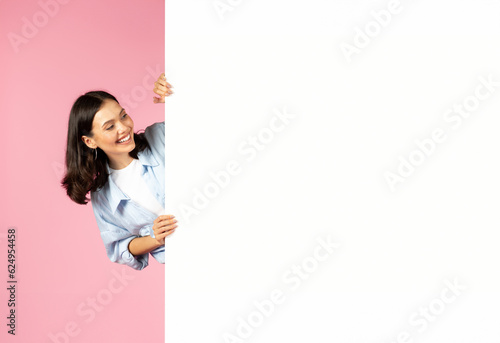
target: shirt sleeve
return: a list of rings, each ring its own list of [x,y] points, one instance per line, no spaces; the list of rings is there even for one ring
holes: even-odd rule
[[[146,254],[135,256],[131,254],[128,248],[130,241],[139,236],[132,235],[129,231],[114,224],[104,218],[98,206],[93,206],[92,206],[97,223],[101,233],[101,237],[104,243],[108,258],[113,262],[126,265],[137,270],[143,270],[148,264],[148,260],[149,254]]]
[[[154,155],[158,157],[159,159],[164,160],[165,156],[165,122],[159,122],[151,125],[145,129],[145,135],[147,140]]]

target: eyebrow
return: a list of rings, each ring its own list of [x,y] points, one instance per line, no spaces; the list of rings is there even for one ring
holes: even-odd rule
[[[107,124],[110,122],[114,121],[114,119],[111,119],[107,121],[102,124],[101,128],[102,128]],[[122,109],[119,114],[120,115],[126,110],[123,108]]]

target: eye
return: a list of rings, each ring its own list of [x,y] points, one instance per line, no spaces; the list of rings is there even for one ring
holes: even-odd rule
[[[122,117],[123,118],[127,117],[128,114],[126,113],[124,113]]]
[[[114,126],[115,125],[111,125],[107,128],[105,129],[107,130],[111,130]]]

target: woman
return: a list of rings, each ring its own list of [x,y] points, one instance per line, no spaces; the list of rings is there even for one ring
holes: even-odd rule
[[[176,220],[173,215],[164,215],[165,196],[164,191],[165,160],[164,135],[164,122],[154,124],[146,128],[144,133],[133,133],[134,123],[126,111],[114,96],[104,91],[93,91],[80,96],[73,105],[70,114],[68,129],[66,159],[66,174],[62,182],[68,196],[78,204],[87,204],[89,200],[87,196],[89,192],[93,210],[109,259],[114,262],[127,265],[137,270],[141,270],[147,266],[149,253],[160,263],[164,263],[165,255],[165,238],[173,233],[177,227]],[[154,92],[160,96],[152,98],[155,103],[165,103],[165,97],[172,94],[171,87],[162,73],[155,83]]]

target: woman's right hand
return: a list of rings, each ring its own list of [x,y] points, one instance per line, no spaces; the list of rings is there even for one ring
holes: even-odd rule
[[[177,221],[173,215],[161,215],[154,220],[153,226],[153,230],[155,238],[159,244],[164,245],[165,243],[165,238],[173,233],[177,227]]]
[[[171,90],[172,86],[166,80],[166,78],[164,73],[162,73],[158,78],[154,85],[154,90],[153,88],[154,93],[155,93],[161,96],[159,97],[153,97],[153,102],[156,103],[164,103],[165,101],[165,97],[170,95],[174,92]]]

